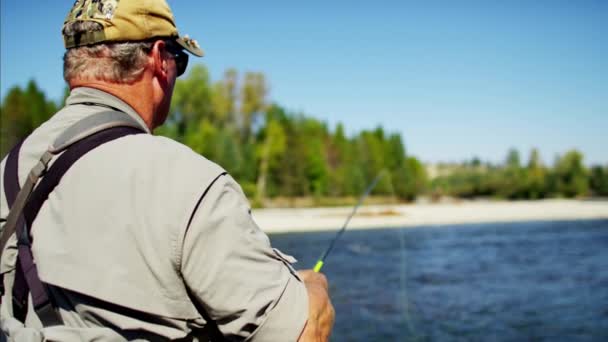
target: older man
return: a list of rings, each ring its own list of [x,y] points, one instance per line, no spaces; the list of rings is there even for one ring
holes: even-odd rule
[[[30,171],[51,145],[70,128],[105,113],[120,117],[145,134],[129,134],[104,143],[85,154],[71,166],[38,209],[27,232],[21,232],[18,246],[29,245],[36,267],[16,267],[17,239],[12,236],[2,256],[2,273],[6,289],[1,308],[1,325],[4,337],[13,340],[81,341],[86,340],[178,340],[321,341],[329,339],[334,314],[325,277],[309,270],[297,272],[291,266],[292,258],[271,247],[269,240],[251,218],[249,205],[239,186],[222,168],[174,141],[148,134],[166,120],[176,78],[185,72],[188,61],[186,51],[197,56],[204,55],[196,41],[178,35],[170,9],[164,0],[78,0],[64,22],[63,35],[67,50],[64,57],[64,77],[71,90],[65,106],[48,121],[35,130],[12,155],[13,163],[1,162],[3,176],[14,166],[16,185],[6,176],[0,202],[2,223],[16,202],[6,193],[11,186],[24,186]],[[50,298],[51,309],[38,305],[37,298],[30,298],[25,310],[15,298],[23,297],[23,277],[35,297],[42,291]],[[32,282],[32,271],[44,285],[38,289]],[[52,169],[59,157],[48,158]]]

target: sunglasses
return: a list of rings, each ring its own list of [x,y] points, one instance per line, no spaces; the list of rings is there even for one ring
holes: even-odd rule
[[[168,40],[165,45],[166,45],[166,49],[173,57],[175,61],[177,69],[177,77],[178,77],[184,74],[188,65],[189,55],[183,51],[183,49],[177,44]]]

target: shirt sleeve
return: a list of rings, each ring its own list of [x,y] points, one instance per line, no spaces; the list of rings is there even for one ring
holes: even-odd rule
[[[251,217],[249,204],[240,187],[230,176],[221,176],[210,188],[203,198],[194,215],[184,239],[181,262],[181,270],[186,284],[196,300],[206,311],[207,315],[216,322],[223,335],[231,340],[248,341],[296,341],[304,327],[308,316],[308,297],[306,289],[287,259],[282,254],[271,247],[268,236],[262,232]]]

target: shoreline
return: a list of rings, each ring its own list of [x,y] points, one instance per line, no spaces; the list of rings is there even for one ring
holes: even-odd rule
[[[608,200],[581,200],[550,199],[533,201],[496,201],[476,200],[447,203],[427,204],[363,205],[349,223],[348,229],[394,228],[445,225],[533,221],[552,221],[575,220],[608,219]],[[353,209],[349,207],[309,208],[254,209],[251,214],[260,228],[267,233],[284,233],[326,231],[334,231],[340,229]]]

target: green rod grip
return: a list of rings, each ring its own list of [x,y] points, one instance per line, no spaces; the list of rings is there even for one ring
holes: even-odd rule
[[[318,273],[321,269],[324,263],[322,260],[318,260],[313,269],[314,271],[314,272]]]

